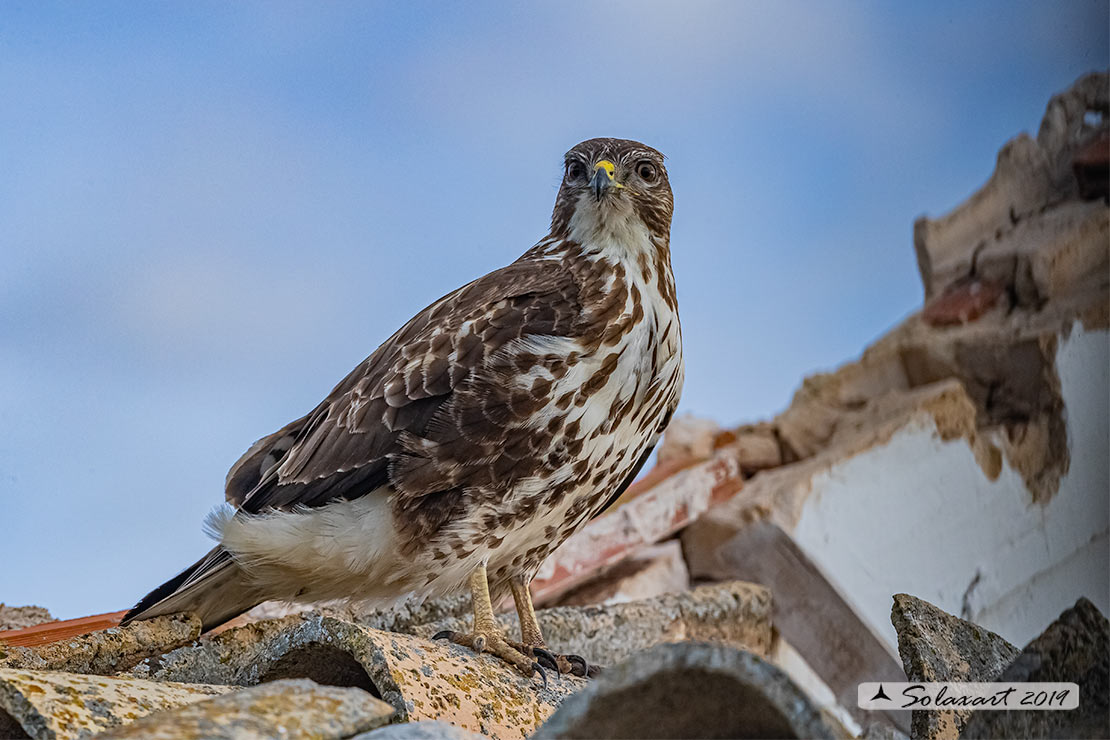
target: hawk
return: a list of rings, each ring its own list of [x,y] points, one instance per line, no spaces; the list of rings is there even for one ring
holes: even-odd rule
[[[684,375],[680,325],[668,243],[674,201],[661,153],[636,141],[602,138],[582,142],[568,152],[548,234],[514,262],[448,294],[421,311],[363,361],[311,412],[255,443],[232,467],[226,479],[226,507],[210,516],[207,527],[220,544],[194,564],[141,599],[123,622],[191,610],[209,629],[268,599],[312,602],[345,598],[384,604],[409,595],[429,597],[469,588],[474,603],[472,632],[440,635],[477,651],[492,653],[530,676],[548,670],[588,674],[587,662],[576,656],[557,656],[547,650],[532,608],[529,583],[545,558],[567,537],[614,502],[644,464],[679,401]],[[521,641],[510,641],[495,624],[491,598],[511,591],[520,618]]]

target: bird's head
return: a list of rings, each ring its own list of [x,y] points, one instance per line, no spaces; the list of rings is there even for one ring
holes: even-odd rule
[[[597,138],[582,142],[566,153],[564,175],[552,216],[552,233],[562,235],[581,243],[612,239],[623,241],[645,233],[657,241],[668,242],[673,205],[673,198],[661,152],[635,141],[609,138]]]

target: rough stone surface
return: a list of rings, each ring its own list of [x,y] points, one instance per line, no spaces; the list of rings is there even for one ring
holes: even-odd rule
[[[0,631],[22,629],[54,620],[47,608],[36,606],[10,606],[0,602]]]
[[[914,238],[919,266],[927,297],[938,295],[956,280],[980,272],[980,252],[1039,214],[1046,205],[1080,198],[1079,185],[1072,167],[1074,157],[1105,124],[1110,108],[1108,76],[1103,72],[1082,77],[1071,88],[1050,100],[1036,139],[1022,133],[999,152],[995,173],[982,188],[949,214],[939,219],[922,218],[915,225]],[[1018,260],[1011,268],[1008,277],[1019,282],[1025,266]],[[1095,126],[1088,124],[1085,114],[1089,112],[1102,113],[1102,122]]]
[[[751,653],[724,646],[699,643],[659,645],[607,671],[577,695],[567,700],[533,737],[537,740],[560,738],[831,738],[843,736],[782,671]]]
[[[714,421],[686,414],[678,416],[669,424],[659,445],[657,459],[661,465],[674,460],[699,459],[707,459],[713,452],[715,439],[720,430],[719,425]]]
[[[1110,738],[1110,623],[1088,599],[1080,599],[1073,607],[1067,610],[1037,638],[1030,642],[1017,658],[994,680],[1004,682],[1074,682],[1080,686],[1079,708],[1069,711],[980,711],[972,714],[960,738]]]
[[[314,604],[273,601],[264,602],[242,615],[211,631],[208,635],[215,635],[253,623],[313,612],[380,630],[408,633],[413,626],[448,617],[465,615],[471,613],[471,599],[466,593],[435,599],[406,599],[386,609],[372,607],[356,602],[319,602]]]
[[[195,702],[229,691],[231,687],[146,681],[137,679],[82,675],[69,673],[0,668],[0,738],[28,737],[38,740],[86,737],[130,722],[149,714]]]
[[[320,684],[360,688],[386,701],[397,710],[399,720],[439,719],[498,738],[520,738],[551,713],[564,698],[583,686],[585,680],[566,675],[544,688],[537,679],[527,679],[492,656],[476,656],[465,648],[443,641],[434,642],[414,636],[377,630],[319,614],[309,613],[240,627],[140,664],[131,674],[161,680],[249,685],[285,678],[309,678]]]
[[[1073,168],[1078,182],[1080,198],[1088,199],[1105,198],[1110,196],[1110,131],[1103,131],[1090,140],[1073,158]]]
[[[132,623],[126,627],[115,627],[34,648],[0,648],[0,668],[27,668],[35,670],[61,670],[73,673],[91,673],[96,676],[108,676],[130,668],[142,660],[193,641],[201,635],[201,620],[192,615],[170,615]]]
[[[770,650],[772,635],[771,624],[772,604],[770,591],[757,584],[733,581],[719,584],[705,585],[681,594],[668,594],[648,600],[592,607],[556,607],[538,611],[537,618],[549,647],[558,652],[580,655],[592,663],[608,667],[659,643],[689,640],[720,643],[742,648],[764,657]],[[469,620],[451,619],[417,627],[417,634],[430,636],[442,629],[465,630]],[[499,615],[499,621],[510,635],[519,634],[519,624],[515,614]]]
[[[976,320],[986,312],[995,306],[1005,290],[1005,285],[997,281],[985,281],[978,278],[974,278],[955,283],[946,290],[944,294],[933,299],[924,307],[922,315],[926,323],[935,326],[941,326],[965,323]]]
[[[484,736],[441,721],[428,721],[412,722],[387,726],[354,737],[349,740],[484,740]]]
[[[906,594],[896,594],[890,618],[898,634],[899,650],[908,679],[919,682],[992,681],[1020,654],[1020,650],[996,634],[965,620],[959,619],[920,599]],[[911,732],[915,740],[922,738],[955,740],[971,714],[971,710],[957,711],[916,711],[912,713]]]
[[[135,622],[125,627],[116,627],[33,648],[0,646],[0,667],[19,668],[39,670],[58,670],[84,674],[109,675],[126,670],[148,657],[160,654],[193,641],[201,634],[201,622],[196,616],[181,614],[163,616],[144,621]]]
[[[131,738],[146,740],[266,740],[279,737],[289,740],[339,740],[384,724],[395,714],[394,708],[360,689],[319,686],[308,679],[279,681],[242,690],[149,716],[100,736],[105,740]]]
[[[784,463],[781,446],[775,427],[771,424],[765,422],[757,424],[744,425],[736,429],[719,433],[715,443],[718,449],[729,448],[737,457],[743,474],[748,476],[762,470],[778,467]]]
[[[865,728],[860,736],[861,740],[909,740],[909,736],[889,724],[879,722],[875,722],[870,724]]]

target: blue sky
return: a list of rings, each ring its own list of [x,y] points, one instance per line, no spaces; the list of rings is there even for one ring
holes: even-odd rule
[[[433,299],[519,255],[545,234],[565,149],[593,136],[635,137],[665,152],[677,203],[671,240],[684,330],[687,378],[682,410],[732,423],[765,418],[785,406],[804,374],[845,362],[921,302],[912,245],[912,220],[953,208],[990,175],[998,147],[1022,130],[1035,132],[1048,99],[1083,72],[1108,66],[1108,2],[849,2],[521,3],[47,3],[10,1],[0,5],[0,539],[0,602],[42,604],[63,618],[124,608],[208,549],[200,520],[222,497],[223,474],[252,441],[304,413],[396,327]]]

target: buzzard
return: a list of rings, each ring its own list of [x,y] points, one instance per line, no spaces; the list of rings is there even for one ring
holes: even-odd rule
[[[477,651],[493,653],[530,676],[548,669],[586,675],[589,665],[577,656],[556,656],[547,650],[532,608],[529,583],[549,552],[618,497],[642,467],[679,401],[685,371],[669,243],[673,198],[661,153],[630,140],[599,138],[582,142],[568,152],[548,234],[514,262],[448,294],[421,311],[361,363],[310,413],[255,443],[230,470],[226,482],[227,505],[209,517],[208,528],[220,544],[194,564],[141,599],[123,622],[191,610],[209,629],[268,599],[307,601],[347,599],[386,603],[408,595],[435,596],[469,587],[475,619],[471,633],[440,635]],[[510,641],[495,624],[491,598],[511,592],[521,621],[521,641]]]

